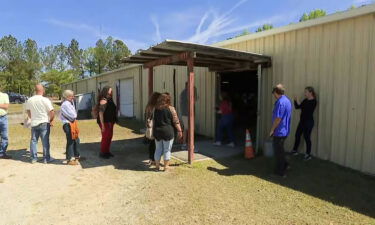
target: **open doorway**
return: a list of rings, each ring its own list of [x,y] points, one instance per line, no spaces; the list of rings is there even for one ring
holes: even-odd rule
[[[244,71],[240,72],[232,72],[218,73],[217,97],[218,101],[217,105],[219,105],[219,97],[222,92],[226,92],[229,96],[232,102],[232,106],[234,117],[234,123],[233,130],[235,138],[235,142],[237,146],[244,146],[245,142],[246,129],[250,129],[251,137],[253,142],[255,141],[257,124],[258,84],[258,80],[257,71]],[[228,139],[227,132],[224,132],[224,139],[223,144],[228,143]],[[218,127],[218,123],[220,119],[221,115],[217,113],[216,116],[216,127]]]

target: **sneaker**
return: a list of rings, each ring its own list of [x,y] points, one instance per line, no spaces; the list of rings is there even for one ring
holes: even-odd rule
[[[234,142],[232,142],[226,145],[227,146],[232,148],[236,147],[235,146]]]
[[[294,150],[293,150],[289,153],[292,155],[297,156],[298,155],[298,151]]]
[[[43,163],[46,164],[53,162],[55,159],[51,157],[47,160],[48,159],[43,159]]]
[[[221,146],[223,144],[219,141],[215,142],[212,144],[215,146]]]
[[[35,164],[37,161],[37,159],[31,159],[30,163],[31,161],[31,164]]]
[[[4,154],[0,156],[0,159],[11,159],[12,157],[4,153]]]
[[[115,155],[110,152],[108,153],[107,153],[109,157],[114,157]]]
[[[304,161],[307,161],[312,159],[311,155],[307,154],[304,156]]]
[[[71,166],[78,165],[78,162],[75,160],[69,160],[67,163],[67,165],[73,165]]]

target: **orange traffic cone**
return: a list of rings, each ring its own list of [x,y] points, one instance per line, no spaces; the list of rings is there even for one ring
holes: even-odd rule
[[[246,129],[246,135],[245,152],[245,158],[247,159],[251,159],[255,157],[254,152],[254,150],[252,144],[250,133],[248,129]]]

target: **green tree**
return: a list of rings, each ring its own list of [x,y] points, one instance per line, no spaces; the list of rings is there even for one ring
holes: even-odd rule
[[[42,80],[46,83],[46,93],[49,95],[57,96],[60,98],[62,93],[61,86],[61,85],[72,82],[76,79],[72,70],[61,71],[54,69],[45,73],[41,75]]]
[[[108,65],[109,61],[109,54],[106,43],[101,39],[100,39],[96,42],[96,46],[94,49],[94,56],[96,68],[95,67],[95,72],[96,74],[100,74],[105,71],[106,71],[106,66]]]
[[[88,74],[90,77],[96,74],[96,69],[95,52],[95,48],[90,47],[85,50],[84,49],[83,55],[84,65],[84,69]]]
[[[43,49],[40,49],[39,52],[43,66],[45,71],[49,71],[57,68],[57,55],[56,46],[50,45],[51,46],[47,46]]]
[[[299,21],[301,22],[309,20],[314,19],[321,17],[326,16],[327,12],[321,9],[317,9],[312,11],[307,14],[308,13],[304,13],[301,17]]]
[[[131,53],[130,51],[123,41],[119,40],[115,40],[112,45],[111,50],[109,65],[109,69],[116,69],[120,67],[123,63],[122,64],[122,59],[131,55]]]
[[[57,57],[56,60],[56,69],[60,70],[58,71],[63,71],[67,69],[68,65],[68,56],[67,47],[62,43],[60,43],[60,44],[56,46],[54,50]]]
[[[84,50],[79,48],[79,44],[77,40],[73,39],[72,39],[67,49],[68,59],[68,63],[73,71],[74,71],[75,76],[82,78],[84,78],[84,66],[83,51]]]
[[[25,90],[25,92],[29,94],[29,96],[32,92],[32,86],[39,80],[39,76],[42,68],[42,64],[41,62],[37,44],[34,40],[28,39],[24,42],[24,59],[25,61],[24,66],[25,66],[24,70],[25,74],[23,74],[22,80],[23,85],[22,85]]]
[[[261,32],[267,30],[273,29],[273,25],[271,24],[265,24],[262,26],[257,28],[256,32]]]

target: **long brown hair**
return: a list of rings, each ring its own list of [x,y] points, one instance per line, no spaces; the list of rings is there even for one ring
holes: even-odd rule
[[[100,104],[100,101],[103,99],[107,99],[108,93],[111,88],[110,86],[105,86],[99,91],[97,99],[97,106],[101,105]]]
[[[168,107],[171,106],[171,98],[169,94],[170,93],[164,93],[160,95],[157,101],[156,108],[159,109],[163,109]]]
[[[311,93],[314,98],[315,100],[317,96],[316,97],[316,93],[313,87],[309,86],[308,86],[304,89],[306,90],[310,93]]]
[[[154,92],[150,97],[150,98],[146,107],[146,110],[144,111],[148,112],[155,108],[156,105],[159,97],[160,97],[161,93],[157,92]]]

